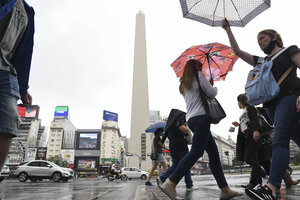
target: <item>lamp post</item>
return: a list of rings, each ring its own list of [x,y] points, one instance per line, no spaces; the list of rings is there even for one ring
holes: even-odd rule
[[[127,152],[126,156],[130,156],[134,155],[138,157],[139,161],[139,169],[141,169],[141,156],[138,155],[138,154]]]
[[[229,151],[226,151],[224,152],[227,157],[228,161],[228,167],[230,173],[230,169],[229,158]]]

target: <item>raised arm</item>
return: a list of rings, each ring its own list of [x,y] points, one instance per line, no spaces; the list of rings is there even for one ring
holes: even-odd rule
[[[222,22],[222,27],[226,32],[228,36],[231,47],[236,55],[238,56],[243,60],[249,64],[253,66],[255,66],[255,64],[254,60],[253,55],[250,54],[241,50],[239,47],[237,42],[232,32],[228,21],[226,20],[228,19],[224,19]]]

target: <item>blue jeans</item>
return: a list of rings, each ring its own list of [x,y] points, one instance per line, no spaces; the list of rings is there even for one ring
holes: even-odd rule
[[[18,117],[17,102],[20,96],[19,95],[19,88],[18,81],[16,76],[11,74],[9,71],[0,70],[0,133],[3,133],[11,135],[13,137],[17,136],[17,132],[19,121]]]
[[[207,153],[209,158],[209,165],[212,172],[220,189],[228,186],[227,182],[224,175],[220,160],[218,151],[217,146],[213,137],[210,131],[210,124],[208,120],[206,115],[201,115],[193,117],[188,120],[188,125],[191,130],[194,134],[192,144],[191,151],[184,156],[180,161],[176,169],[169,179],[176,184],[180,181],[183,176],[187,173],[200,157],[204,155],[204,149]]]
[[[180,161],[188,152],[188,151],[184,152],[181,152],[174,156],[171,156],[172,160],[172,166],[169,167],[160,177],[161,181],[164,182],[170,176],[171,176],[177,167]],[[185,178],[186,188],[190,188],[193,187],[193,182],[191,177],[191,173],[189,169],[188,171],[185,175]]]
[[[270,118],[274,123],[274,135],[272,139],[272,160],[269,179],[268,181],[276,186],[280,187],[282,179],[289,164],[290,157],[289,146],[290,139],[294,138],[297,144],[300,145],[298,140],[300,132],[296,132],[298,124],[298,119],[296,115],[296,101],[299,96],[293,95],[284,97],[274,106],[267,109],[268,114]]]

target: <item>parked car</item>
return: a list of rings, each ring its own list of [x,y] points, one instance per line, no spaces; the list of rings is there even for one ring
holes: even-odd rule
[[[3,177],[8,177],[10,173],[10,170],[8,166],[4,165],[1,171],[0,176]]]
[[[122,168],[122,173],[126,175],[129,179],[134,178],[139,178],[143,180],[147,179],[148,175],[148,172],[144,171],[141,170],[134,167],[126,167]]]
[[[69,168],[67,169],[59,166],[52,162],[40,160],[34,160],[23,164],[16,167],[16,170],[14,171],[14,175],[18,177],[19,181],[24,182],[29,178],[32,182],[36,182],[37,180],[46,179],[51,179],[56,182],[58,182],[61,180],[65,182],[66,182],[73,177],[73,173],[71,173]]]

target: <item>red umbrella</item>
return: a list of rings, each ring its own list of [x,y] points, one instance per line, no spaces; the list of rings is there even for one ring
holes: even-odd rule
[[[230,47],[219,43],[212,43],[203,45],[193,46],[184,51],[171,65],[175,72],[178,78],[182,76],[185,65],[188,60],[193,59],[198,60],[202,63],[203,67],[202,71],[205,75],[208,80],[212,79],[215,81],[221,80],[225,80],[227,73],[232,70],[234,64],[238,58]]]

